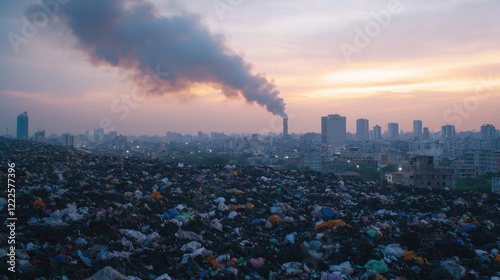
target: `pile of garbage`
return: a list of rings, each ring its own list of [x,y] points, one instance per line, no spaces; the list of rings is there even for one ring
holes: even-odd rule
[[[16,274],[7,271],[7,241],[0,248],[0,273],[12,279],[236,279],[319,279],[323,280],[364,279],[500,279],[500,199],[498,195],[464,191],[404,187],[381,182],[368,182],[348,179],[310,171],[283,171],[264,166],[188,166],[134,158],[125,158],[95,154],[80,150],[0,138],[1,178],[7,178],[8,162],[16,164]],[[7,190],[3,187],[0,198],[1,217],[6,220]],[[2,240],[9,235],[5,224],[1,229]]]

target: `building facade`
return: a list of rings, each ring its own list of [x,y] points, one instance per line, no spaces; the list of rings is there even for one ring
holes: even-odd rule
[[[418,139],[421,139],[423,131],[423,124],[421,120],[414,120],[413,123],[413,136]]]
[[[330,115],[321,117],[321,127],[322,141],[324,144],[335,145],[344,145],[346,142],[346,133],[347,135],[346,126],[346,117],[337,114],[333,114],[335,115]]]
[[[399,134],[399,124],[397,123],[388,123],[388,136],[390,140],[394,140],[398,138]]]
[[[367,119],[362,119],[357,119],[356,122],[356,136],[359,141],[368,141],[369,139],[369,120]]]
[[[17,139],[27,139],[29,138],[28,127],[29,121],[28,117],[27,112],[23,112],[22,114],[18,115],[17,120]]]
[[[402,167],[400,171],[392,174],[392,181],[406,186],[440,188],[446,188],[453,189],[456,187],[455,172],[454,168],[448,167],[436,167],[434,164],[434,157],[419,155],[410,158],[409,162]]]

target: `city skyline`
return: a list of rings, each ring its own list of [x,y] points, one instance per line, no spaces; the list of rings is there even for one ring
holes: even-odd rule
[[[370,120],[362,118],[355,120],[356,125],[354,131],[347,130],[347,124],[348,117],[337,114],[329,114],[326,116],[320,116],[320,122],[322,127],[320,131],[308,131],[294,134],[316,133],[321,134],[325,133],[327,125],[326,121],[331,117],[342,118],[343,123],[341,130],[348,134],[350,134],[358,140],[373,140],[372,137],[379,138],[378,134],[387,136],[390,139],[397,139],[400,133],[410,134],[417,139],[424,136],[426,130],[430,133],[444,135],[449,135],[444,138],[455,138],[455,133],[466,132],[474,132],[479,133],[484,137],[494,138],[497,132],[496,126],[489,123],[484,123],[477,129],[458,131],[454,125],[442,125],[438,130],[430,131],[428,127],[423,127],[423,122],[420,120],[413,120],[413,130],[407,130],[399,129],[400,123],[396,122],[390,122],[382,125],[376,124],[370,128],[369,122]],[[11,136],[20,139],[27,139],[32,136],[35,137],[37,132],[42,132],[45,136],[45,129],[38,128],[30,135],[28,132],[28,116],[26,111],[21,113],[17,117],[17,127],[15,132],[6,128],[6,136]],[[268,130],[257,132],[231,132],[198,130],[193,133],[186,133],[179,131],[166,131],[162,134],[151,134],[151,136],[163,135],[168,132],[179,133],[189,135],[195,135],[201,133],[255,134],[254,133],[264,135],[270,133],[277,135],[288,135],[288,118],[285,118],[277,131],[273,130]],[[83,135],[93,131],[93,135],[101,138],[107,133],[125,135],[149,135],[147,134],[129,134],[121,133],[116,130],[110,130],[106,131],[102,126],[96,128],[86,129],[75,132],[70,132],[66,131],[59,133],[52,131],[48,131],[48,134],[57,134],[62,135],[66,134]],[[422,129],[421,135],[415,135],[416,122],[418,127]],[[362,131],[363,136],[360,139],[359,132]],[[19,127],[22,127],[22,132],[19,132]],[[373,132],[377,135],[372,135]]]
[[[170,19],[172,15],[197,14],[196,27],[206,30],[231,58],[240,58],[251,78],[265,72],[266,85],[274,85],[279,92],[273,100],[284,99],[289,121],[289,133],[321,132],[320,117],[331,114],[346,116],[347,132],[356,133],[356,119],[368,119],[371,126],[380,125],[385,132],[389,122],[398,122],[400,131],[413,131],[413,120],[421,120],[430,132],[439,132],[444,124],[456,125],[456,131],[479,131],[484,123],[500,127],[497,111],[500,106],[500,37],[495,27],[500,21],[494,12],[500,3],[493,1],[443,1],[439,3],[428,1],[387,1],[375,3],[364,1],[345,3],[333,1],[297,2],[278,1],[268,3],[264,1],[241,1],[232,6],[224,1],[218,6],[212,1],[169,2],[153,1],[157,19]],[[167,130],[193,134],[199,131],[218,131],[228,133],[261,133],[282,131],[282,121],[275,103],[264,101],[261,105],[246,95],[223,88],[228,83],[223,76],[215,87],[212,82],[188,84],[176,94],[167,93],[146,95],[137,94],[134,72],[97,59],[82,42],[84,38],[65,24],[64,18],[74,1],[59,5],[46,23],[29,30],[29,24],[23,17],[33,15],[40,10],[35,1],[5,1],[0,4],[0,32],[4,39],[0,41],[0,60],[3,74],[0,78],[0,127],[2,136],[8,127],[9,135],[15,135],[16,116],[25,111],[30,114],[29,136],[42,129],[50,133],[80,133],[103,125],[126,135],[163,135]],[[161,64],[147,63],[143,66],[167,80],[179,74],[179,67],[170,69]],[[164,56],[173,57],[166,51]]]

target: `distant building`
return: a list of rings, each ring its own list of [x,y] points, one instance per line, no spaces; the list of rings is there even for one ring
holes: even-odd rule
[[[500,194],[500,177],[495,177],[491,178],[491,192],[494,193]]]
[[[357,139],[361,141],[365,141],[369,140],[369,121],[370,120],[361,118],[361,119],[356,120],[356,135]]]
[[[321,126],[322,142],[326,144],[335,145],[342,145],[346,143],[346,133],[347,135],[346,126],[346,117],[337,114],[333,114],[335,115],[330,115],[321,117]]]
[[[455,127],[454,125],[444,125],[446,126],[442,126],[441,131],[441,138],[444,139],[451,139],[455,138],[456,134]]]
[[[424,127],[423,129],[422,140],[430,140],[430,134],[429,129],[428,127]]]
[[[42,131],[38,130],[40,131],[35,132],[34,137],[35,142],[42,143],[46,142],[45,141],[45,130],[40,130]]]
[[[376,124],[373,128],[373,140],[375,141],[379,141],[381,138],[382,137],[382,133],[381,126],[377,125]]]
[[[61,135],[62,139],[62,142],[63,146],[68,147],[81,148],[82,145],[80,140],[80,136],[78,135],[72,135],[68,133],[65,133]]]
[[[456,178],[465,179],[477,178],[478,176],[478,169],[473,165],[464,160],[456,160],[454,161],[449,165],[455,169],[455,176]]]
[[[496,140],[497,135],[497,131],[494,125],[490,124],[486,124],[481,126],[481,137],[483,142],[487,142],[492,143],[495,138]]]
[[[28,127],[28,117],[27,112],[23,112],[22,114],[18,115],[17,120],[17,139],[27,139],[29,138]]]
[[[68,133],[64,133],[60,136],[62,137],[62,142],[63,146],[68,147],[72,147],[74,143],[74,136]]]
[[[125,150],[128,148],[127,141],[127,137],[125,136],[119,135],[121,136],[118,136],[112,140],[113,147],[118,150]]]
[[[388,123],[388,135],[389,139],[394,140],[398,138],[399,134],[399,124],[397,123]]]
[[[417,139],[421,139],[423,131],[423,127],[422,126],[423,124],[421,120],[414,120],[413,123],[413,136],[417,138]]]
[[[104,132],[104,128],[100,127],[102,128],[98,128],[94,129],[93,133],[94,141],[98,143],[104,141],[104,136],[105,136]]]
[[[434,158],[431,156],[426,156],[418,155],[410,158],[409,163],[403,166],[400,171],[392,174],[392,181],[395,183],[399,183],[408,186],[422,187],[441,188],[448,188],[453,189],[456,187],[455,174],[455,170],[450,167],[436,167],[434,164]]]
[[[480,150],[465,151],[464,156],[465,162],[467,166],[473,166],[476,168],[478,176],[483,175],[487,173],[494,173],[500,171],[500,150],[485,149]]]

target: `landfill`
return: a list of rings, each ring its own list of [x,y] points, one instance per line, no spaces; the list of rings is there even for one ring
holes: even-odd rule
[[[1,279],[85,279],[92,280],[125,279],[312,279],[330,280],[351,279],[500,279],[500,195],[466,191],[405,187],[384,182],[369,182],[310,171],[279,170],[266,166],[200,166],[182,165],[132,157],[127,158],[92,153],[82,150],[0,138],[1,178],[7,178],[8,163],[16,163],[16,273],[7,270],[7,221],[1,229],[0,266]],[[6,204],[7,192],[2,187],[0,205],[2,219],[7,220]]]

